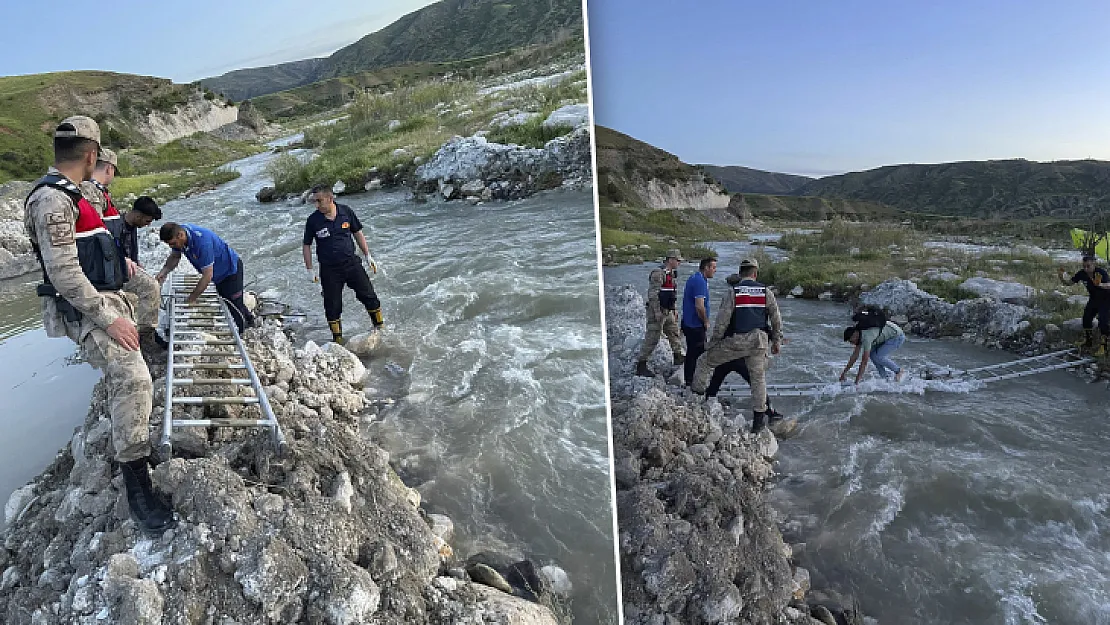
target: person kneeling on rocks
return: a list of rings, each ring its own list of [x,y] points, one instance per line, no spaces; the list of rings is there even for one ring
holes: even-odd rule
[[[124,263],[115,240],[98,212],[77,186],[92,176],[100,149],[100,131],[96,121],[83,115],[64,119],[54,130],[54,164],[43,178],[36,182],[25,203],[24,224],[43,271],[43,282],[36,290],[42,300],[43,326],[49,338],[66,336],[78,344],[88,363],[103,372],[109,405],[115,461],[121,469],[131,516],[146,533],[159,533],[175,525],[173,512],[154,491],[149,474],[149,419],[152,409],[153,392],[150,372],[139,349],[139,339],[134,318],[133,295],[121,293],[129,266]]]
[[[695,371],[692,391],[705,394],[710,371],[722,365],[740,359],[744,360],[750,376],[753,414],[752,433],[758,433],[768,422],[768,409],[766,389],[766,371],[768,346],[772,354],[779,354],[782,334],[782,318],[775,297],[764,284],[757,281],[758,262],[753,259],[745,259],[740,264],[739,273],[727,278],[733,290],[723,298],[706,352],[699,357]],[[782,419],[780,414],[771,417],[772,424]]]
[[[1080,348],[1088,353],[1093,352],[1095,356],[1106,356],[1110,351],[1110,276],[1105,269],[1097,266],[1097,259],[1093,256],[1084,256],[1081,270],[1069,278],[1064,268],[1060,267],[1059,278],[1063,284],[1068,285],[1083,282],[1088,292],[1089,296],[1082,318],[1082,325],[1084,336]],[[1101,344],[1095,352],[1094,319],[1097,315]]]
[[[881,310],[866,308],[852,318],[857,321],[857,325],[844,329],[843,341],[853,344],[855,348],[839,379],[845,383],[847,375],[862,352],[862,357],[855,380],[856,385],[862,381],[869,361],[873,361],[880,375],[886,380],[893,371],[895,382],[901,382],[904,370],[890,359],[890,355],[905,343],[905,334],[899,326],[885,317]]]

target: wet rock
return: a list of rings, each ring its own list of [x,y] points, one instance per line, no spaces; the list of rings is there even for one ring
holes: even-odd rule
[[[541,568],[539,574],[545,586],[545,588],[557,596],[564,597],[569,597],[573,590],[572,584],[564,570],[557,566],[552,565],[548,565]]]
[[[4,508],[4,516],[6,524],[10,524],[26,507],[34,497],[34,484],[29,484],[15,490],[10,496]]]
[[[383,187],[381,178],[374,178],[367,182],[364,186],[364,191],[370,191],[379,190]]]
[[[346,189],[346,185],[344,181],[340,180],[333,184],[332,189],[333,193],[337,195],[343,194]]]
[[[466,571],[470,578],[476,582],[496,589],[508,594],[512,594],[512,588],[500,573],[489,565],[479,563],[467,566]]]
[[[478,197],[486,190],[486,186],[484,182],[480,180],[474,180],[466,183],[461,187],[460,191],[463,197]]]
[[[986,297],[1013,304],[1027,305],[1036,293],[1034,289],[1019,283],[999,281],[987,278],[975,277],[962,282],[960,287]]]
[[[277,197],[276,188],[272,186],[263,186],[256,194],[256,199],[260,202],[267,203],[276,201]]]
[[[804,294],[804,288],[799,285],[791,288],[790,295],[797,297],[802,297]]]

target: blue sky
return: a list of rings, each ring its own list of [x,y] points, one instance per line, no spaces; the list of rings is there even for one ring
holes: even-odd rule
[[[315,0],[309,3],[292,0],[243,1],[237,0],[193,0],[187,3],[158,3],[135,0],[116,0],[108,2],[75,2],[67,0],[41,5],[24,1],[0,0],[0,10],[7,25],[3,37],[4,54],[0,56],[0,76],[81,69],[96,69],[164,77],[181,83],[214,76],[230,70],[323,56],[384,27],[404,15],[430,4],[435,0]],[[73,25],[66,37],[51,39],[52,27],[68,24]]]
[[[1092,158],[1110,160],[1110,3],[1105,0],[1069,0],[1058,2],[984,0],[912,2],[871,1],[711,0],[683,3],[660,0],[588,0],[594,107],[597,122],[672,152],[687,162],[733,165],[818,176],[899,163],[1018,158],[1045,160]]]

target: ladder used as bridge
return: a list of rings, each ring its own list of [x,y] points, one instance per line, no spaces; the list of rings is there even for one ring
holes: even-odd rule
[[[168,326],[165,337],[168,342],[163,427],[159,448],[161,457],[168,460],[172,454],[171,436],[174,428],[219,426],[226,427],[263,427],[269,429],[278,456],[287,453],[287,443],[234,322],[231,310],[211,283],[194,305],[185,302],[199,280],[198,274],[175,274],[170,277],[170,293],[163,297],[163,308],[167,310]],[[173,417],[173,407],[189,405],[239,405],[258,408],[259,418],[178,419]],[[201,389],[223,387],[226,395],[174,395],[176,389]],[[249,388],[253,395],[242,395],[243,388]],[[229,372],[233,377],[215,377]]]
[[[1096,361],[1091,357],[1083,357],[1073,348],[1007,362],[964,370],[950,369],[928,372],[925,376],[925,380],[931,380],[983,384],[1078,367]],[[813,382],[811,383],[773,384],[767,385],[767,395],[774,397],[812,397],[842,394],[846,392],[857,393],[873,392],[880,389],[861,390],[854,386],[843,387],[840,383]],[[726,384],[721,387],[719,397],[742,397],[750,394],[750,387],[745,384]]]

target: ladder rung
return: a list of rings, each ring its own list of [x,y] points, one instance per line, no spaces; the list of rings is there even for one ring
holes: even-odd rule
[[[239,370],[246,369],[246,365],[241,363],[239,364],[202,363],[201,363],[173,363],[173,369],[194,369],[217,370]]]
[[[232,419],[183,420],[174,419],[172,422],[174,427],[192,427],[213,426],[236,427],[265,426],[269,426],[273,425],[270,421],[266,420]]]
[[[229,404],[233,405],[256,404],[260,401],[257,397],[173,397],[171,403],[176,404],[203,405]]]
[[[188,339],[181,340],[175,339],[175,345],[212,345],[219,346],[236,345],[236,341],[222,340]]]
[[[177,356],[238,356],[238,352],[218,351],[185,350],[179,351],[175,350],[174,355]]]
[[[199,379],[193,378],[175,378],[170,382],[176,386],[203,385],[246,385],[251,383],[250,378],[228,378],[224,379],[218,378],[203,378]]]

